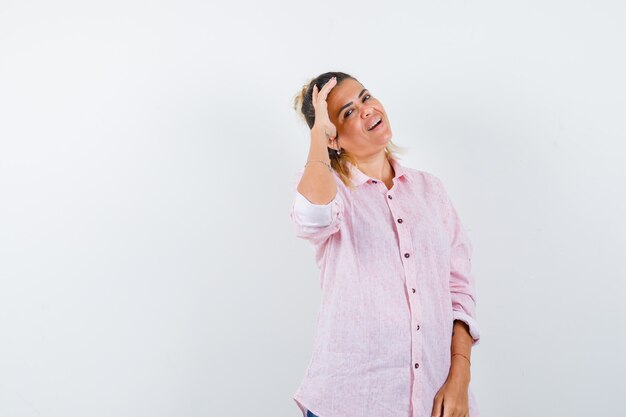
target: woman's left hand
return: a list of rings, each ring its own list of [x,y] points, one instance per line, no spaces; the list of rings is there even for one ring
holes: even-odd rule
[[[432,413],[432,417],[469,417],[469,399],[468,395],[469,383],[469,379],[465,375],[449,374],[445,382],[435,396]]]

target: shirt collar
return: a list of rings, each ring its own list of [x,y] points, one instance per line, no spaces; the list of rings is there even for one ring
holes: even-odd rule
[[[367,182],[372,180],[379,181],[378,179],[372,178],[364,173],[356,166],[349,161],[346,161],[351,173],[352,179],[353,184],[357,187]],[[390,162],[394,170],[395,174],[394,181],[398,178],[404,177],[405,179],[409,178],[406,168],[401,165],[396,159],[390,159]]]

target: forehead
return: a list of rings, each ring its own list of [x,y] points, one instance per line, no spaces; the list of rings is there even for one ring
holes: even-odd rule
[[[327,98],[328,110],[335,112],[344,105],[352,101],[358,101],[358,96],[365,87],[361,84],[353,79],[345,79],[331,90]]]

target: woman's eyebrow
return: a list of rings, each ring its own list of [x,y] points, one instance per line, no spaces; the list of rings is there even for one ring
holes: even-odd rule
[[[339,117],[340,113],[347,107],[353,104],[353,102],[351,101],[349,102],[340,108],[337,114],[337,117]],[[368,90],[365,88],[359,93],[358,98],[359,98]]]

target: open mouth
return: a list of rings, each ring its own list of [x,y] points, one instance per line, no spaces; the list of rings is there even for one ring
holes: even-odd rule
[[[369,126],[367,130],[370,131],[374,130],[379,127],[382,123],[382,117],[378,117],[377,120],[375,120],[373,124]]]

